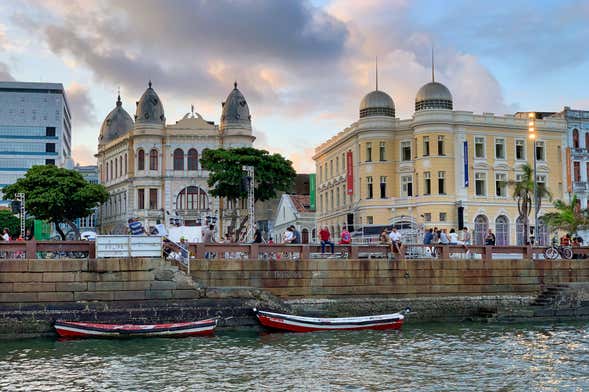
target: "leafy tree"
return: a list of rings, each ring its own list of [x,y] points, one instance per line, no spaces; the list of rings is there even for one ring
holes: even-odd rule
[[[20,234],[20,220],[17,215],[13,214],[10,210],[0,210],[0,231],[4,229],[4,228],[8,228],[12,237],[17,238]],[[26,228],[31,229],[33,226],[34,221],[31,219],[26,219]]]
[[[524,236],[523,238],[524,244],[528,244],[529,226],[530,226],[529,217],[533,207],[532,200],[534,193],[534,175],[532,167],[528,164],[524,164],[522,168],[523,173],[520,181],[509,181],[508,184],[514,187],[513,194],[513,198],[517,201],[519,218],[524,222]],[[541,206],[542,198],[547,197],[551,200],[551,194],[543,183],[537,184],[538,210]]]
[[[270,154],[268,151],[247,147],[245,148],[221,149],[209,149],[204,151],[201,161],[202,168],[209,171],[208,183],[211,195],[225,198],[229,200],[237,200],[247,197],[247,190],[241,185],[244,174],[242,166],[246,165],[254,167],[254,196],[256,201],[264,201],[276,197],[278,191],[289,191],[297,172],[292,167],[292,162],[277,154]],[[231,226],[235,227],[236,214],[234,212]],[[245,219],[237,231],[241,231],[245,223]]]
[[[546,214],[543,217],[547,224],[553,227],[564,230],[571,233],[575,233],[579,227],[589,225],[589,211],[580,209],[578,202],[577,196],[573,195],[570,205],[560,200],[554,201],[554,206],[557,211]]]
[[[54,223],[58,232],[63,240],[65,240],[65,233],[60,229],[59,224],[64,223],[68,224],[76,234],[76,239],[81,236],[78,228],[73,221],[77,218],[88,216],[92,213],[94,208],[108,199],[108,192],[102,185],[89,183],[76,171],[57,167],[53,165],[34,166],[21,178],[15,183],[4,188],[3,193],[7,199],[14,199],[16,193],[24,193],[26,197],[26,210],[39,219]]]

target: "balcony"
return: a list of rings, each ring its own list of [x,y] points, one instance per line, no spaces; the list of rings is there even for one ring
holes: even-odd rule
[[[573,185],[573,192],[578,193],[583,193],[587,192],[588,188],[588,186],[587,182],[574,182]]]
[[[572,157],[576,159],[585,158],[589,158],[589,150],[585,148],[571,148]]]

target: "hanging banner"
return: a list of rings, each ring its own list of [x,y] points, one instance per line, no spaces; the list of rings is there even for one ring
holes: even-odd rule
[[[469,181],[468,160],[468,142],[464,141],[463,145],[464,165],[464,187],[469,187]]]
[[[309,183],[310,205],[310,209],[314,211],[316,208],[316,174],[310,174],[309,177]]]
[[[347,194],[352,196],[353,192],[353,166],[352,151],[348,151],[346,155],[346,170]]]
[[[571,148],[567,146],[566,151],[566,172],[567,190],[568,194],[573,192],[572,184],[571,169]]]

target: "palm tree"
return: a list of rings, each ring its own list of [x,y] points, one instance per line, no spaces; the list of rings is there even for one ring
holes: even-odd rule
[[[529,220],[529,216],[532,210],[533,205],[532,198],[534,194],[534,175],[532,167],[528,164],[523,164],[522,169],[523,173],[519,181],[509,181],[508,184],[514,187],[513,194],[513,198],[517,201],[519,217],[524,223],[524,234],[523,238],[524,244],[528,243],[529,228],[530,224]],[[546,187],[544,183],[537,183],[538,210],[541,206],[542,198],[547,197],[551,200],[551,194]]]
[[[554,201],[554,207],[559,211],[546,214],[544,217],[545,221],[551,226],[564,230],[570,233],[575,233],[580,226],[586,226],[589,222],[588,215],[589,211],[585,210],[581,210],[578,204],[578,200],[576,195],[573,195],[570,205],[560,200]]]

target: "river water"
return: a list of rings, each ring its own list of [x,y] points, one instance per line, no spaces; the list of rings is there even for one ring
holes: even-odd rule
[[[53,339],[36,339],[0,341],[0,390],[15,391],[51,390],[62,391],[270,391],[276,390],[327,391],[576,391],[589,390],[589,323],[544,325],[494,325],[474,324],[407,324],[402,332],[381,331],[329,332],[300,334],[288,333],[269,333],[251,329],[218,332],[215,337],[175,339],[94,340],[60,341]]]

